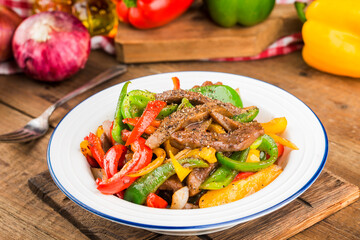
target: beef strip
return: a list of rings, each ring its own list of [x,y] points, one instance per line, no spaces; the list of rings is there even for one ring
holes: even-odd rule
[[[217,165],[217,163],[212,163],[206,168],[194,168],[193,170],[189,175],[187,179],[187,185],[189,189],[189,195],[190,197],[195,195],[199,193],[201,191],[199,187],[201,187],[200,186],[210,174],[212,171]]]
[[[159,188],[159,190],[169,190],[174,192],[178,190],[183,187],[183,186],[178,177],[176,176],[178,175],[173,175],[162,184]]]
[[[187,126],[185,128],[186,131],[203,132],[205,132],[212,122],[212,121],[211,117],[210,119],[200,122],[198,122],[190,124]]]
[[[214,99],[212,99],[199,93],[180,89],[178,90],[169,90],[162,93],[159,93],[155,95],[156,100],[159,100],[164,101],[168,103],[179,102],[184,98],[187,98],[192,104],[196,105],[198,104],[213,103],[224,108],[234,115],[238,115],[244,112],[245,111],[241,108],[236,107],[230,103],[224,103],[218,100]]]
[[[203,104],[204,105],[199,105],[193,108],[185,108],[172,114],[164,119],[158,129],[147,139],[145,144],[152,149],[159,147],[162,143],[169,139],[172,133],[183,128],[192,123],[200,122],[210,117],[209,109],[209,105]]]
[[[170,141],[171,145],[178,148],[182,148],[189,147],[193,149],[208,146],[212,147],[221,152],[238,151],[244,150],[252,144],[256,139],[264,134],[264,131],[260,123],[255,122],[241,124],[243,126],[230,133],[196,132],[182,131],[174,132],[171,136]]]
[[[212,118],[224,128],[228,131],[234,131],[242,126],[243,125],[239,122],[233,120],[216,111],[212,110],[210,114]]]

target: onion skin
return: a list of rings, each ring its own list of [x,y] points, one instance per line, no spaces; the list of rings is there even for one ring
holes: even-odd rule
[[[3,5],[0,5],[0,62],[6,61],[12,57],[11,44],[13,36],[14,33],[17,26],[21,23],[22,19],[21,17],[17,15],[14,11],[7,7]]]
[[[87,30],[77,18],[67,13],[58,11],[51,12],[42,12],[25,19],[20,25],[15,32],[12,45],[14,56],[20,68],[30,77],[43,81],[61,81],[73,75],[80,69],[84,67],[90,52],[90,36]]]

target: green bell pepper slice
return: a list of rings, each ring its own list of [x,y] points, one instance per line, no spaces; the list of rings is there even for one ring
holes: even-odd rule
[[[186,108],[192,108],[194,107],[187,98],[183,98],[177,110],[179,111],[180,110]]]
[[[266,160],[258,162],[239,162],[232,159],[226,157],[221,153],[216,153],[216,156],[219,162],[223,165],[231,169],[244,172],[256,172],[266,168],[273,164],[277,159],[278,157],[278,150],[277,146],[275,142],[271,137],[267,135],[263,135],[261,138],[261,143],[258,148],[261,151],[263,151],[267,153],[270,157]]]
[[[275,0],[205,0],[206,8],[210,16],[214,22],[223,27],[232,27],[238,23],[245,26],[251,26],[261,22],[265,20],[269,16],[273,9],[275,4]]]
[[[126,82],[123,86],[121,91],[119,97],[116,109],[115,114],[112,131],[111,132],[112,138],[113,138],[115,142],[119,143],[124,144],[123,140],[121,138],[121,131],[126,128],[126,126],[122,121],[123,119],[121,111],[121,107],[125,97],[127,93],[127,89],[130,82]]]
[[[136,180],[125,192],[124,197],[125,200],[138,204],[143,204],[146,200],[147,196],[151,193],[153,193],[170,177],[175,174],[175,170],[173,165],[170,161],[160,166],[149,173]],[[190,158],[186,158],[188,159],[183,159],[179,160],[179,163],[187,167],[194,168],[204,168],[209,166],[205,161],[198,159]]]
[[[256,116],[258,115],[259,111],[260,110],[256,107],[254,107],[247,110],[243,113],[238,115],[233,116],[233,118],[235,121],[242,122],[249,122],[253,121]]]
[[[201,93],[201,94],[213,99],[216,99],[226,103],[230,103],[237,107],[243,108],[243,104],[241,99],[238,93],[232,88],[226,85],[208,85],[210,86],[206,86],[190,89],[189,90],[189,91]]]
[[[201,184],[200,189],[211,190],[216,190],[224,188],[230,184],[236,176],[237,175],[239,171],[232,169],[231,169],[226,166],[223,165],[217,169],[210,177]],[[230,160],[231,159],[238,162],[245,162],[247,158],[249,152],[249,148],[246,149],[242,151],[235,152],[230,156]]]
[[[122,102],[121,107],[121,113],[123,118],[132,118],[139,117],[141,116],[149,101],[154,101],[155,99],[155,93],[149,92],[150,91],[137,90],[133,90],[128,93],[127,93]],[[168,105],[162,109],[157,118],[162,119],[169,115],[177,110],[177,104],[170,104],[172,105]],[[133,130],[133,126],[132,126],[128,124],[129,128]]]

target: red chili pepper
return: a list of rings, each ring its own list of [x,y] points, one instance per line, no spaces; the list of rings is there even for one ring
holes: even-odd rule
[[[93,157],[98,163],[101,168],[103,168],[103,162],[105,153],[102,147],[101,141],[99,137],[92,133],[91,133],[88,135],[90,136],[83,138],[89,142],[89,147]]]
[[[254,174],[256,172],[239,172],[234,179],[233,182],[236,181],[243,179],[245,179],[250,176]]]
[[[178,17],[188,9],[194,0],[120,0],[117,4],[116,9],[119,19],[125,23],[129,23],[133,26],[140,29],[146,29],[158,27],[166,24]]]
[[[174,85],[174,89],[172,90],[179,90],[180,88],[180,82],[178,78],[176,77],[172,77],[172,80]]]
[[[131,144],[131,147],[134,153],[132,159],[124,165],[122,169],[110,178],[106,180],[102,181],[97,181],[98,186],[97,189],[104,194],[113,194],[118,193],[123,190],[129,187],[138,177],[131,177],[127,176],[128,173],[137,171],[143,168],[148,165],[151,161],[152,155],[152,150],[145,145],[145,139],[139,137],[136,141]]]
[[[166,105],[166,103],[162,101],[157,100],[153,101],[149,101],[142,115],[139,119],[134,128],[125,145],[126,146],[130,145],[131,144],[142,135],[147,127],[149,127],[152,122],[153,122],[160,112]]]
[[[125,153],[127,152],[127,148],[124,146],[120,144],[116,145],[115,145],[108,150],[104,157],[104,162],[103,160],[105,173],[107,177],[107,178],[111,178],[117,171],[118,173],[118,168],[119,162],[125,158]]]
[[[147,198],[146,200],[146,204],[148,207],[159,208],[166,208],[168,204],[164,199],[157,195],[153,193],[150,193]]]

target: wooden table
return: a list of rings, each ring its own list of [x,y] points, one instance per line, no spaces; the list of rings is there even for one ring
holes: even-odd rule
[[[360,80],[335,76],[320,72],[307,66],[302,59],[300,51],[291,54],[266,60],[247,62],[196,62],[158,63],[135,65],[130,65],[127,73],[104,84],[72,100],[62,108],[57,110],[51,118],[51,129],[41,140],[23,144],[12,144],[0,143],[0,227],[1,239],[87,239],[82,233],[59,214],[39,199],[28,189],[27,180],[47,169],[46,160],[46,154],[47,144],[52,131],[61,118],[72,108],[82,100],[99,91],[120,82],[142,76],[164,72],[194,70],[228,72],[260,79],[280,87],[296,96],[309,106],[319,117],[327,130],[329,141],[329,155],[325,168],[359,187],[360,185]],[[21,74],[9,76],[0,76],[0,133],[4,133],[22,126],[32,118],[37,116],[49,105],[73,89],[85,83],[91,77],[117,62],[113,58],[102,52],[93,51],[85,69],[71,79],[60,83],[45,83],[34,81]],[[360,239],[360,200],[343,209],[291,238],[293,239]],[[198,237],[188,237],[185,239],[198,239]]]

